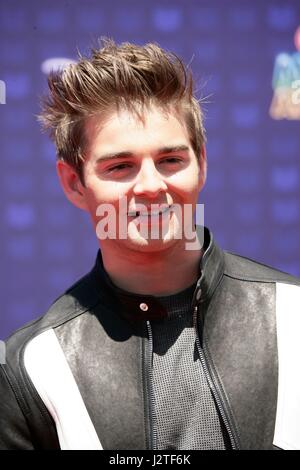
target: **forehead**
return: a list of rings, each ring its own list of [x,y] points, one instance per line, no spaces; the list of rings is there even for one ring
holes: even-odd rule
[[[114,111],[104,117],[95,116],[87,121],[86,126],[86,136],[88,144],[88,153],[90,158],[101,151],[106,153],[117,152],[124,150],[134,152],[149,150],[155,151],[155,148],[171,145],[181,145],[185,144],[189,146],[189,138],[187,130],[182,118],[175,110],[163,111],[156,107],[152,107],[144,111],[141,119],[130,111],[123,109],[119,111]]]

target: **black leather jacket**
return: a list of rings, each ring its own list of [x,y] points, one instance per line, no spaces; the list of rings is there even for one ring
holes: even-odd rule
[[[0,449],[57,449],[62,448],[155,449],[156,431],[151,374],[152,341],[151,321],[164,313],[154,296],[132,296],[113,290],[101,266],[102,261],[100,251],[95,267],[57,300],[43,317],[18,330],[8,339],[6,347],[6,363],[0,368]],[[215,243],[210,232],[205,230],[205,251],[200,264],[200,273],[193,299],[193,315],[197,336],[197,348],[220,415],[228,434],[229,446],[234,449],[272,449],[274,441],[275,425],[280,426],[278,415],[278,357],[276,319],[282,300],[277,300],[278,292],[300,291],[300,280],[291,276],[245,258],[222,251]],[[293,424],[290,447],[297,446],[296,432],[300,436],[300,424],[296,430]],[[275,440],[275,444],[289,440],[277,429],[282,438]],[[149,310],[142,312],[140,303],[146,303]],[[63,360],[65,369],[59,370]],[[281,422],[285,415],[281,413]],[[298,362],[295,358],[299,375]]]

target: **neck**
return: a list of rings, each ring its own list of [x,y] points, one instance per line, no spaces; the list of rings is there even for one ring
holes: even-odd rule
[[[139,294],[163,296],[175,294],[185,289],[195,283],[199,277],[199,265],[202,255],[202,250],[200,246],[196,249],[192,250],[186,250],[182,247],[174,246],[167,250],[152,253],[138,252],[124,252],[124,250],[117,250],[113,253],[102,246],[102,254],[104,267],[113,283],[118,287],[129,292]]]

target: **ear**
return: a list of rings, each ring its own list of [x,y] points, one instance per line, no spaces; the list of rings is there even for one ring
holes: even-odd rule
[[[206,180],[207,171],[207,167],[206,148],[204,144],[203,143],[199,158],[200,170],[200,190],[202,190]]]
[[[72,204],[81,209],[88,211],[86,200],[86,188],[82,184],[78,175],[75,169],[67,163],[59,159],[56,164],[56,168],[59,180],[62,188],[67,198]]]

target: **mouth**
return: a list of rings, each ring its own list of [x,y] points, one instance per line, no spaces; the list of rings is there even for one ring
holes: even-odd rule
[[[148,218],[153,217],[157,217],[161,215],[166,214],[170,210],[172,206],[170,205],[161,205],[159,209],[155,208],[157,209],[142,211],[132,211],[128,212],[128,216],[133,217],[146,217]]]

